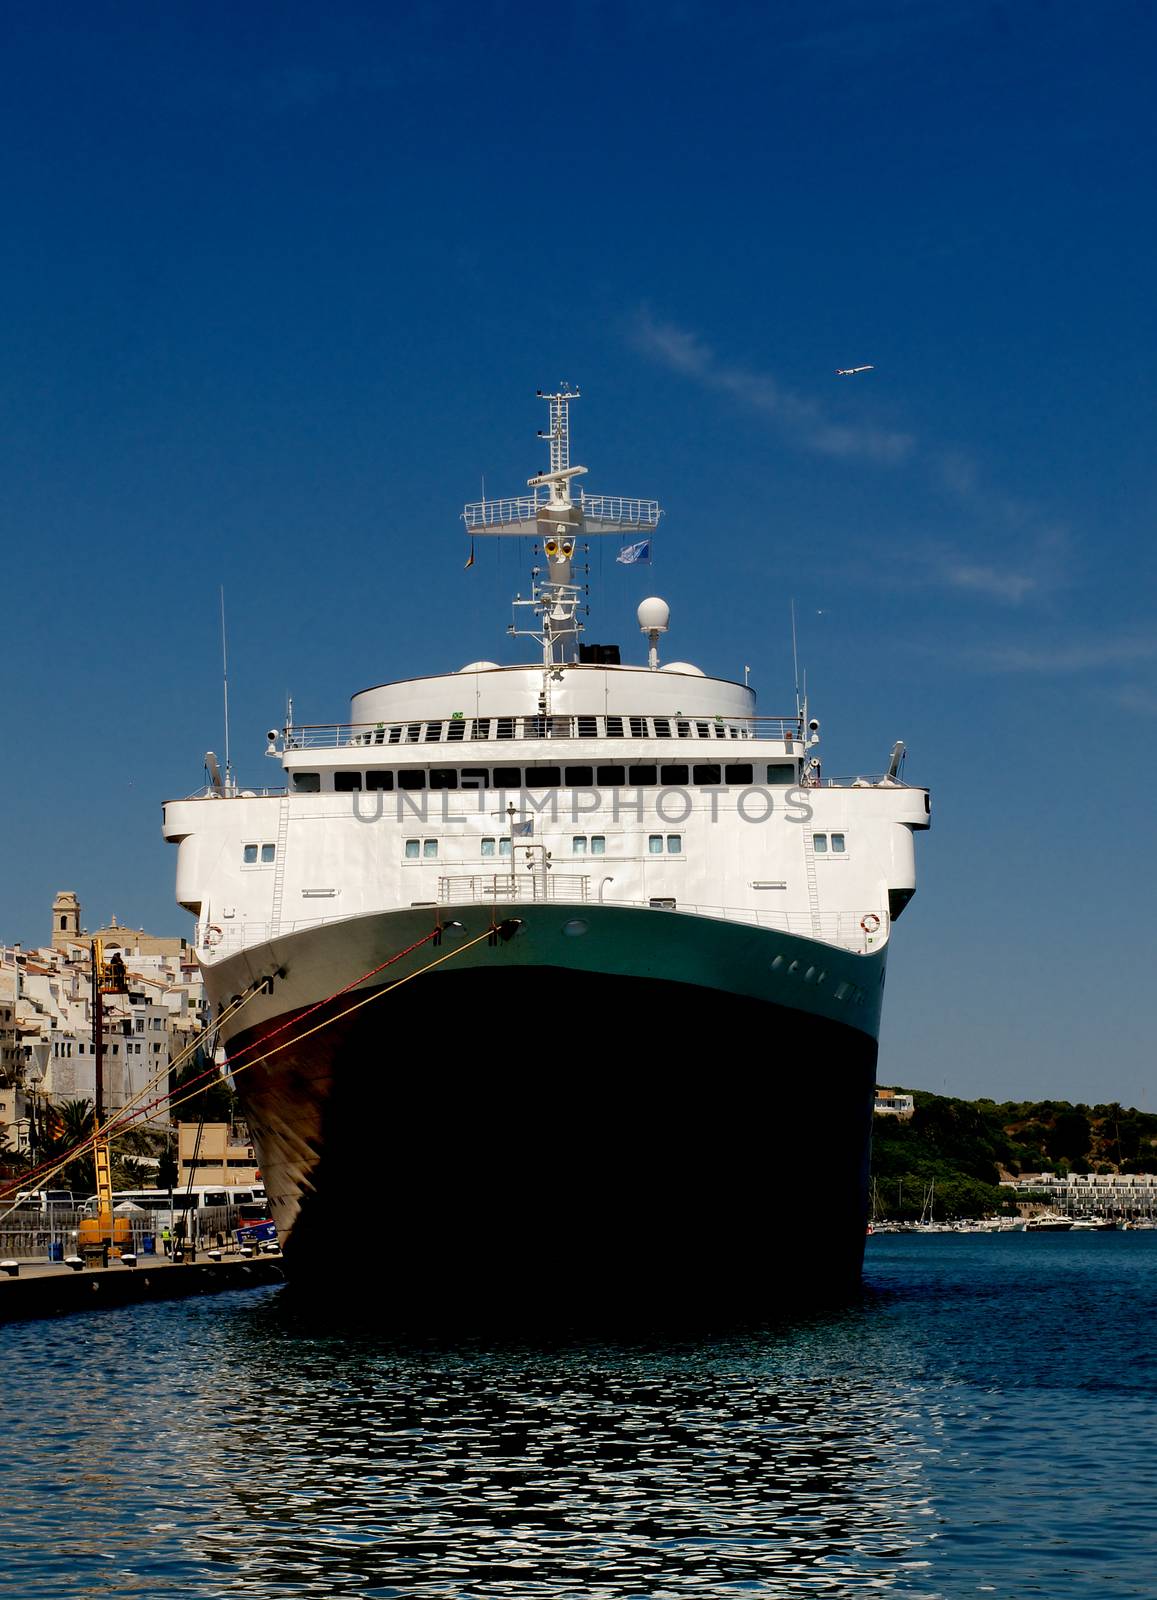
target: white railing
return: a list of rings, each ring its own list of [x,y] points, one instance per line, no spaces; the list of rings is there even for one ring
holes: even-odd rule
[[[661,513],[658,503],[654,500],[605,495],[590,495],[580,492],[579,503],[587,525],[586,532],[595,533],[603,530],[595,524],[602,524],[607,531],[650,531],[657,527]]]
[[[658,901],[650,899],[631,900],[592,896],[590,875],[535,870],[514,873],[442,875],[438,878],[437,901],[420,902],[421,909],[436,913],[439,906],[509,902],[590,903],[594,899],[611,909],[660,910]],[[692,915],[765,929],[822,942],[856,954],[867,954],[885,944],[890,934],[890,918],[886,911],[820,913],[817,924],[809,912],[784,912],[752,907],[723,906],[689,902],[676,897],[674,906],[661,906],[666,913]],[[273,940],[367,915],[357,914],[282,921],[275,929],[268,921],[198,925],[195,946],[204,957],[214,959]],[[419,909],[417,905],[388,910]]]
[[[504,901],[586,902],[590,897],[590,877],[584,874],[569,874],[535,868],[517,873],[460,875],[439,877],[438,904],[460,904]]]
[[[337,748],[352,746],[394,746],[561,739],[771,740],[799,745],[798,754],[803,752],[801,719],[790,716],[739,717],[608,714],[453,717],[377,723],[306,725],[292,728],[285,743],[288,749]]]
[[[656,500],[600,494],[590,495],[580,491],[576,504],[583,515],[588,533],[654,531],[662,514]],[[537,494],[467,503],[462,515],[467,531],[483,533],[535,521],[540,510],[549,503],[549,495],[545,485]]]
[[[823,942],[861,955],[879,947],[888,940],[890,919],[886,911],[822,913],[815,919],[809,911],[791,912],[777,911],[755,907],[720,906],[686,901],[677,898],[673,909],[680,913],[739,923]],[[653,902],[621,901],[606,896],[601,903],[610,906],[635,907]],[[870,920],[867,930],[863,925],[864,918]]]
[[[545,489],[542,496],[532,495],[470,503],[465,506],[462,515],[468,531],[477,532],[510,524],[534,521],[539,507],[547,502]]]

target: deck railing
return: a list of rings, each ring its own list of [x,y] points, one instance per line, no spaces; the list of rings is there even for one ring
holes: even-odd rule
[[[652,531],[658,526],[661,512],[656,500],[600,494],[594,495],[579,491],[576,504],[586,519],[586,533]],[[544,486],[534,494],[473,502],[466,505],[462,514],[467,531],[480,534],[517,529],[517,525],[535,522],[539,513],[549,503],[549,493]]]
[[[592,890],[590,875],[547,872],[538,869],[508,874],[467,874],[439,876],[436,900],[411,902],[410,909],[426,909],[436,922],[440,908],[473,904],[488,907],[496,904],[546,902],[561,904],[598,904],[617,909],[657,910],[721,920],[817,940],[854,953],[866,954],[888,941],[890,921],[887,911],[820,913],[778,911],[764,908],[710,905],[666,897],[634,900],[616,899]],[[212,960],[282,937],[350,920],[350,915],[283,920],[276,926],[267,922],[228,923],[215,927],[202,924],[197,931],[197,951]]]
[[[447,875],[439,878],[438,904],[455,905],[504,901],[586,902],[590,897],[590,876],[585,874],[569,874],[536,867],[516,873]]]
[[[671,739],[676,740],[769,740],[791,744],[796,754],[803,751],[803,733],[800,718],[779,716],[751,717],[586,714],[582,715],[454,716],[450,718],[368,723],[305,725],[292,728],[286,739],[287,750],[342,747],[447,744],[506,741]]]

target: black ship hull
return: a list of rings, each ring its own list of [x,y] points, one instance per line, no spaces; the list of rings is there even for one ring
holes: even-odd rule
[[[864,1246],[876,1040],[855,1027],[784,1005],[660,978],[515,966],[438,971],[331,1023],[348,998],[301,1019],[313,1032],[298,1045],[295,1013],[282,1014],[230,1039],[237,1081],[284,1237],[287,1266],[297,1285],[368,1302],[383,1327],[671,1324],[709,1326],[770,1319],[800,1307],[838,1302],[857,1290]]]

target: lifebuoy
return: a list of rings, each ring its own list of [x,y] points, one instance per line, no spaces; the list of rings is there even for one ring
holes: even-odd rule
[[[869,935],[878,931],[881,925],[880,917],[874,913],[867,913],[862,918],[860,924],[862,930]]]
[[[206,947],[211,948],[220,943],[223,938],[223,931],[221,927],[216,925],[209,925],[205,931],[203,942]]]

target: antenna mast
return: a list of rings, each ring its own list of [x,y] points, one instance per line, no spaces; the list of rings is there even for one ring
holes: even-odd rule
[[[232,793],[232,773],[230,756],[229,706],[226,624],[225,612],[224,589],[223,583],[220,587],[220,609],[222,652],[224,716],[225,793]]]
[[[657,528],[661,512],[656,501],[605,495],[572,494],[572,481],[586,474],[587,468],[570,464],[569,404],[581,395],[564,383],[555,394],[537,393],[549,406],[549,429],[538,431],[538,437],[549,442],[550,468],[526,480],[530,494],[506,499],[486,499],[465,505],[462,517],[469,535],[538,536],[545,559],[545,569],[535,568],[531,598],[515,600],[517,606],[531,606],[540,620],[541,631],[508,629],[517,636],[521,631],[541,640],[545,668],[555,667],[576,659],[582,587],[573,581],[573,561],[582,538],[598,534],[649,535]]]
[[[798,660],[796,620],[794,597],[791,598],[790,605],[793,660],[793,668],[797,718],[801,717],[802,709],[800,694],[800,682]]]

